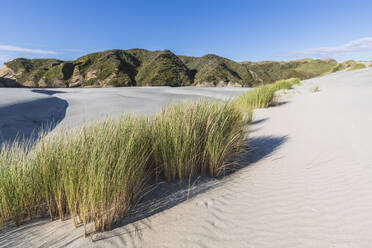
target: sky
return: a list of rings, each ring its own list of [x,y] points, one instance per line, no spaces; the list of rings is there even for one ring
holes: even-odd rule
[[[372,60],[372,0],[303,0],[245,0],[187,0],[120,1],[108,0],[104,1],[66,0],[61,1],[21,0],[4,1],[0,4],[0,64],[18,57],[33,58],[56,58],[64,60],[73,60],[85,54],[110,49],[119,49],[142,48],[152,50],[168,49],[179,55],[200,56],[213,53],[236,61],[289,60],[308,57],[313,58],[333,58],[341,61],[349,59],[364,60]]]

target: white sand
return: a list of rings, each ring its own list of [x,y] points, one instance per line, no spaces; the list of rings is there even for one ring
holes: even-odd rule
[[[220,180],[204,180],[189,191],[184,188],[177,191],[174,185],[158,188],[159,199],[144,201],[128,219],[112,231],[96,235],[97,242],[92,243],[82,236],[82,228],[74,229],[70,220],[63,222],[59,221],[37,220],[17,228],[12,228],[0,233],[0,246],[90,247],[278,247],[371,247],[372,241],[372,141],[372,68],[349,72],[342,72],[306,81],[303,85],[288,93],[284,97],[288,102],[276,107],[256,111],[250,135],[251,144],[257,148],[254,152],[244,155],[240,170]],[[319,86],[320,92],[312,93],[309,89],[314,86]],[[195,197],[185,200],[188,193]],[[139,213],[146,213],[140,217]]]
[[[144,87],[140,88],[135,87],[131,88],[96,88],[84,89],[80,88],[68,89],[30,89],[8,88],[0,88],[0,144],[5,141],[12,141],[16,137],[18,133],[27,137],[31,137],[34,129],[47,125],[52,128],[58,124],[58,128],[69,128],[73,126],[78,126],[83,123],[95,120],[119,116],[125,113],[138,113],[147,114],[159,111],[162,106],[172,102],[179,101],[190,98],[203,97],[211,97],[224,99],[236,96],[250,89],[244,88],[206,88],[184,87],[180,88],[162,87]]]

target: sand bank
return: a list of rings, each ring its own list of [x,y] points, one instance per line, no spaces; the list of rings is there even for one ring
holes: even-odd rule
[[[35,129],[39,129],[43,126],[47,126],[52,129],[56,127],[61,128],[68,128],[80,125],[87,122],[103,119],[110,117],[116,117],[128,113],[150,114],[159,111],[161,107],[172,102],[201,97],[211,97],[221,99],[225,99],[236,96],[249,89],[247,88],[207,88],[185,87],[176,88],[166,87],[133,87],[131,88],[81,88],[59,89],[35,89],[13,88],[0,88],[0,144],[4,141],[12,141],[18,135],[28,137],[32,137]]]

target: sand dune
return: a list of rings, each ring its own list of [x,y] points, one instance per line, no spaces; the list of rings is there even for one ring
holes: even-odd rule
[[[305,81],[299,86],[282,96],[283,103],[279,106],[256,111],[249,137],[251,146],[255,148],[253,152],[244,154],[237,171],[220,180],[207,180],[203,178],[187,187],[178,188],[175,184],[165,187],[161,184],[152,195],[144,199],[125,221],[112,231],[95,235],[95,243],[83,238],[81,228],[74,229],[70,220],[63,222],[59,221],[37,220],[16,228],[10,228],[0,233],[0,246],[87,247],[266,247],[371,247],[372,237],[372,157],[370,153],[372,142],[372,100],[372,69],[368,68],[362,70],[347,72],[341,72]],[[78,115],[79,111],[75,113],[68,107],[66,116]],[[313,93],[310,89],[317,85],[321,91]],[[73,104],[72,95],[68,100],[68,93],[64,99]]]
[[[37,92],[47,92],[47,91],[24,89],[1,88],[0,91],[0,143],[8,141],[12,141],[17,137],[35,138],[39,129],[44,125],[48,125],[50,128],[54,128],[60,121],[64,119],[68,103],[63,99],[53,96],[53,94],[41,94]]]
[[[159,111],[163,105],[173,102],[200,97],[210,97],[224,99],[238,95],[249,89],[247,88],[206,88],[184,87],[180,88],[162,87],[134,87],[130,88],[98,88],[42,89],[4,88],[0,89],[0,144],[5,141],[12,141],[19,133],[27,138],[34,137],[34,129],[39,129],[43,126],[64,128],[68,128],[80,125],[86,122],[112,117],[116,117],[126,113],[134,113],[149,114]]]

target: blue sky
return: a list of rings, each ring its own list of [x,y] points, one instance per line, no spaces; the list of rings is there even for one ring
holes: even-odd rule
[[[16,57],[39,58],[51,57],[67,60],[74,59],[86,53],[116,48],[120,49],[143,48],[152,50],[171,49],[175,54],[198,56],[213,53],[238,61],[287,60],[308,57],[318,58],[331,57],[340,60],[353,59],[372,60],[372,1],[368,0],[353,1],[335,0],[295,0],[291,1],[281,0],[242,1],[234,0],[227,1],[213,0],[164,1],[160,0],[148,1],[83,1],[49,1],[22,1],[14,0],[12,1],[2,1],[0,20],[0,64]]]

